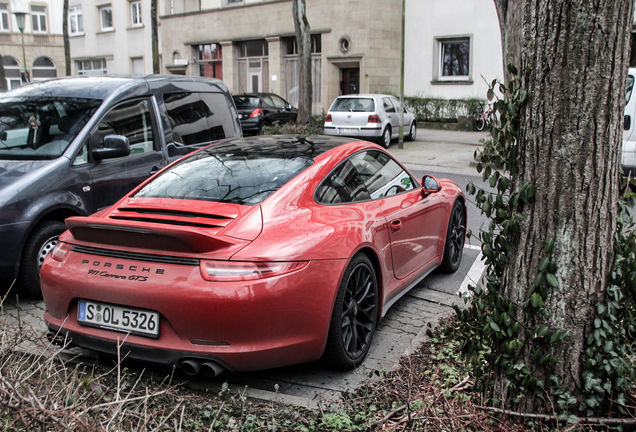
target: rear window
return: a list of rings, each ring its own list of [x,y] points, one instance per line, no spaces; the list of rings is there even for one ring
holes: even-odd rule
[[[365,112],[375,112],[375,104],[373,98],[337,98],[334,102],[329,110],[332,111],[342,111]]]
[[[255,108],[259,107],[259,98],[255,97],[245,96],[233,96],[234,101],[237,108],[237,109],[244,108]]]
[[[313,163],[312,157],[252,151],[242,151],[236,148],[228,153],[215,151],[213,146],[183,160],[142,188],[134,197],[145,197],[199,200],[247,205],[256,205],[260,203]]]

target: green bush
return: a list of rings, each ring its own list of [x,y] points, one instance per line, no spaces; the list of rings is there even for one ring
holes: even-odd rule
[[[322,135],[323,133],[326,114],[324,112],[320,115],[312,116],[311,120],[309,124],[291,123],[280,124],[277,122],[269,126],[263,126],[261,133],[263,135]]]
[[[405,106],[412,109],[418,121],[439,122],[456,122],[458,116],[468,116],[473,114],[478,106],[479,102],[485,102],[479,98],[459,99],[427,98],[419,97],[405,97]]]

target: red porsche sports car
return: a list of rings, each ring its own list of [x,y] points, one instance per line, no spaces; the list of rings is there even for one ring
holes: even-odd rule
[[[67,218],[67,230],[40,269],[50,339],[66,339],[77,346],[114,354],[119,350],[122,356],[160,364],[175,364],[189,374],[201,372],[211,376],[227,370],[245,371],[283,366],[324,358],[333,368],[346,369],[360,365],[368,350],[379,320],[394,302],[438,266],[447,271],[455,271],[460,264],[466,231],[465,196],[455,183],[425,175],[421,183],[380,146],[365,141],[336,137],[256,137],[227,140],[204,148],[168,166],[112,206],[89,217]]]

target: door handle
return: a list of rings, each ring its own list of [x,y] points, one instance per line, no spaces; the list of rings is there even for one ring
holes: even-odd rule
[[[393,231],[397,231],[401,229],[402,225],[402,224],[401,220],[397,219],[398,220],[393,220],[391,223],[391,228]]]
[[[158,172],[161,169],[157,167],[155,165],[151,170],[149,174],[151,176]]]

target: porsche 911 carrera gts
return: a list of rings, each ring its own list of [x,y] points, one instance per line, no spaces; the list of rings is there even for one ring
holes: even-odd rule
[[[50,338],[100,352],[112,353],[155,364],[176,365],[189,374],[204,373],[211,377],[225,370],[244,371],[270,368],[323,359],[335,369],[351,369],[360,364],[369,350],[378,323],[393,303],[437,267],[450,273],[459,267],[466,234],[465,196],[455,183],[426,175],[420,182],[379,145],[350,138],[315,136],[303,137],[261,136],[223,141],[204,148],[169,165],[112,206],[89,217],[67,218],[67,229],[41,268],[41,278]]]

